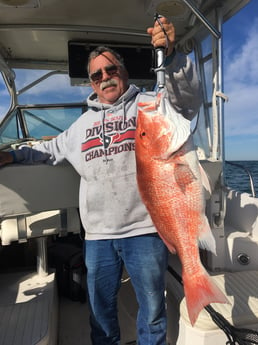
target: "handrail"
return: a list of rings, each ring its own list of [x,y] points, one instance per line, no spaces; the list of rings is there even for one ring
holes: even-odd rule
[[[191,0],[182,0],[183,3],[190,8],[190,9],[196,16],[208,29],[216,39],[219,39],[221,37],[221,33],[210,23],[207,19],[199,10]]]
[[[21,89],[16,92],[16,93],[18,96],[31,88],[38,84],[42,81],[48,78],[53,75],[58,74],[67,74],[67,72],[58,70],[56,70],[47,73],[41,77],[27,85]]]
[[[248,174],[250,183],[251,193],[252,193],[252,197],[256,197],[256,192],[254,186],[253,177],[251,173],[247,168],[240,164],[234,163],[229,161],[225,161],[225,163],[230,164],[230,165],[238,167],[242,169]]]

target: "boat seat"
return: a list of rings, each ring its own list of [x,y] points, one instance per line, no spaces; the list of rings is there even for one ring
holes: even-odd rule
[[[22,215],[9,217],[3,219],[1,223],[0,236],[2,245],[9,245],[15,241],[22,242],[26,242],[30,238],[35,238],[57,234],[61,235],[65,235],[69,232],[76,233],[80,233],[81,227],[78,209],[76,208],[67,208],[69,209],[47,211],[34,214],[30,215]]]
[[[55,166],[50,166],[45,164],[33,165],[12,164],[0,169],[0,219],[20,215],[29,215],[47,211],[79,207],[79,190],[80,178],[78,174],[70,164],[65,163]]]
[[[243,272],[239,272],[220,274],[212,277],[216,284],[224,293],[227,297],[229,302],[228,304],[213,303],[212,307],[218,312],[230,323],[234,326],[240,328],[247,328],[255,330],[258,330],[258,271],[245,271]],[[179,336],[177,341],[177,345],[189,344],[208,345],[226,344],[227,338],[222,330],[220,330],[212,320],[208,312],[204,310],[200,313],[195,325],[192,327],[189,321],[185,298],[183,298],[180,304]]]

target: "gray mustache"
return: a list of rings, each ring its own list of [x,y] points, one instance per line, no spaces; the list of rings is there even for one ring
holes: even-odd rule
[[[100,89],[102,90],[107,87],[112,86],[117,86],[117,81],[113,79],[109,79],[111,80],[103,81],[100,85]]]

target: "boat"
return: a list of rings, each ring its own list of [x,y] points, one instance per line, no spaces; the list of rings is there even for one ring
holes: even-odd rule
[[[199,160],[210,180],[211,192],[206,199],[206,214],[216,241],[217,255],[201,250],[203,265],[228,298],[229,304],[212,304],[213,308],[228,322],[236,328],[258,330],[258,200],[255,194],[242,193],[227,186],[224,179],[225,162],[224,143],[224,103],[228,100],[223,88],[223,61],[222,56],[223,24],[246,6],[250,0],[139,0],[106,2],[101,0],[0,0],[0,69],[10,100],[10,105],[0,124],[0,150],[7,151],[25,144],[33,146],[37,141],[48,140],[63,131],[87,109],[86,96],[90,89],[85,63],[90,50],[99,45],[107,45],[123,54],[132,81],[146,90],[153,89],[156,82],[155,65],[153,61],[153,52],[146,29],[153,25],[155,13],[169,17],[175,26],[177,34],[176,49],[190,55],[195,62],[202,85],[203,103],[199,112],[192,124],[195,145]],[[27,166],[13,164],[0,168],[0,345],[52,345],[91,344],[86,294],[82,252],[83,235],[78,210],[79,177],[67,162],[58,166],[37,165]],[[207,310],[202,311],[194,327],[189,322],[182,286],[180,282],[180,264],[177,256],[170,254],[166,290],[168,322],[167,345],[217,345],[229,344],[228,334],[216,324]],[[119,315],[121,330],[121,344],[137,344],[135,325],[137,305],[129,276],[124,272],[119,298]],[[50,95],[44,92],[52,82],[56,86]],[[26,81],[24,72],[31,78]]]

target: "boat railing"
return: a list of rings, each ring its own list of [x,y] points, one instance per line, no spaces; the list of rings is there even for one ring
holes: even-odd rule
[[[231,162],[230,161],[226,161],[224,162],[230,165],[238,167],[242,169],[248,174],[249,178],[250,185],[251,191],[251,193],[252,197],[256,197],[256,193],[254,185],[253,177],[250,171],[244,166],[240,164]]]

